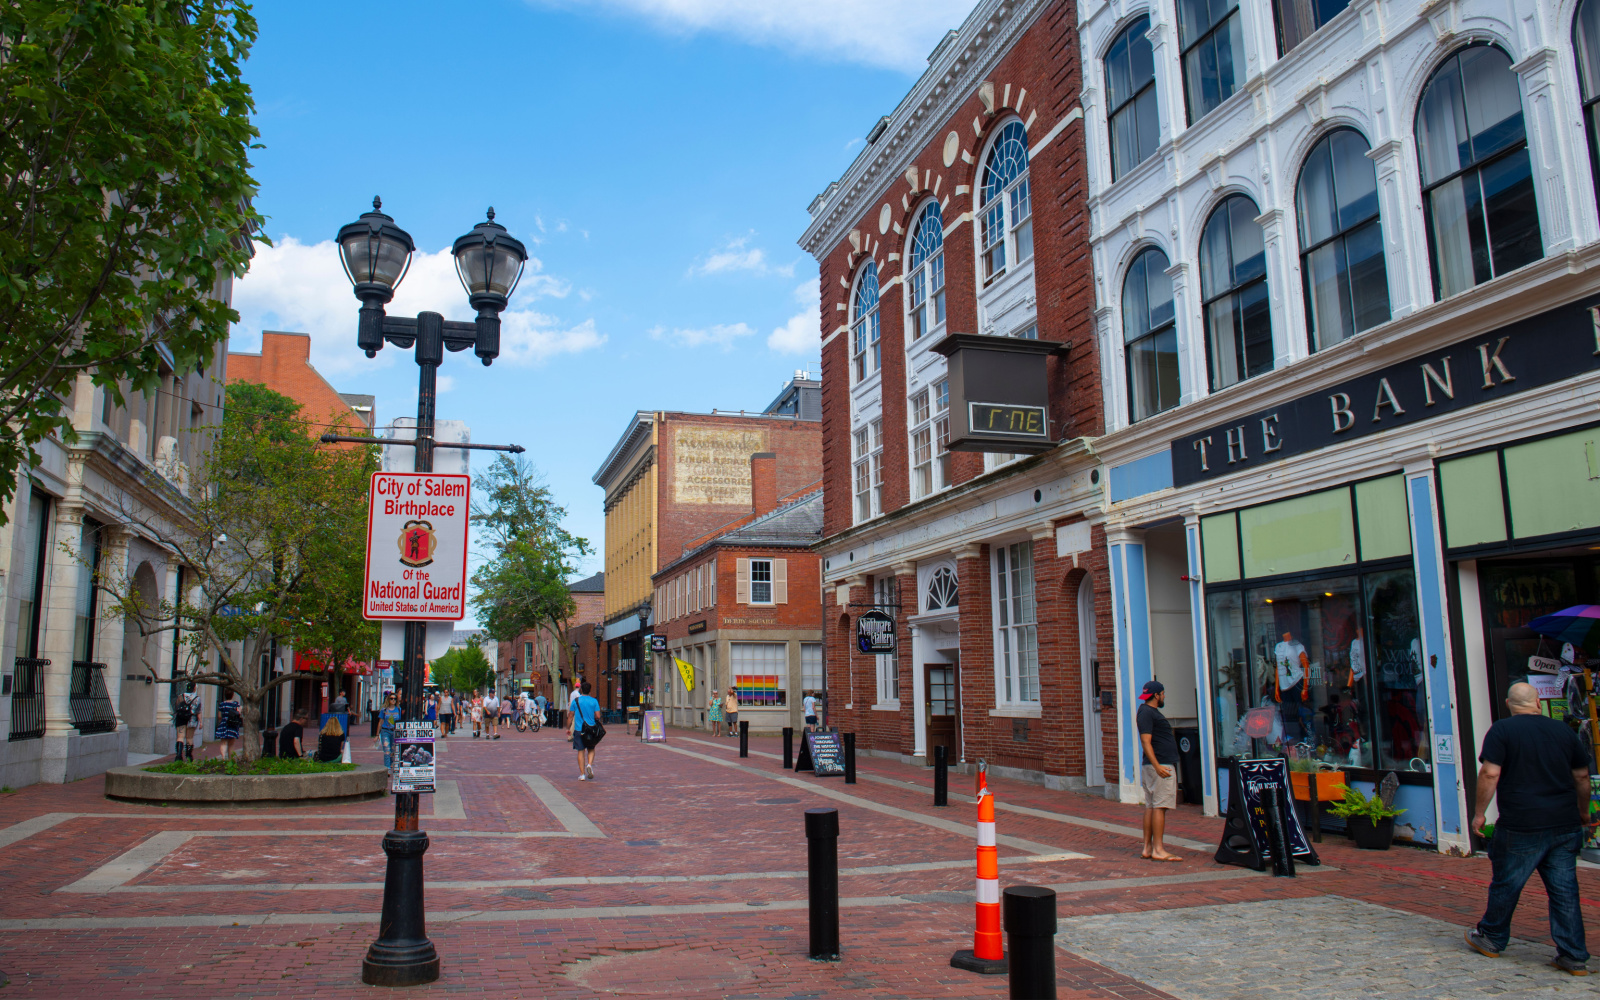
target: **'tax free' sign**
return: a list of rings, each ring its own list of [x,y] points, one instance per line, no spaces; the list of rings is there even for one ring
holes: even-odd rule
[[[470,486],[469,475],[378,472],[371,479],[363,616],[367,619],[457,621],[465,617],[465,586]]]

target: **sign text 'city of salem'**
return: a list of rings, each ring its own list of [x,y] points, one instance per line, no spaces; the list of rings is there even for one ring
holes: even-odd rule
[[[371,478],[363,615],[366,619],[456,621],[465,617],[465,587],[470,489],[470,476],[454,474],[377,472]]]

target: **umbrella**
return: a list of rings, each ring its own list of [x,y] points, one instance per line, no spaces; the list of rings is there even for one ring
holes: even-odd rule
[[[1600,654],[1600,605],[1577,605],[1552,614],[1537,618],[1528,623],[1527,628],[1558,641],[1571,643],[1592,656]]]

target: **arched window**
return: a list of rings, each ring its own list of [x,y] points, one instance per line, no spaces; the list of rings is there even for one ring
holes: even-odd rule
[[[1541,258],[1543,251],[1518,82],[1507,54],[1491,46],[1479,43],[1453,54],[1435,72],[1422,96],[1415,123],[1423,188],[1423,199],[1435,296],[1442,299]]]
[[[1178,0],[1177,6],[1184,81],[1189,123],[1193,124],[1233,94],[1245,78],[1246,70],[1242,27],[1237,0]]]
[[[925,611],[931,612],[947,608],[954,608],[958,606],[959,588],[955,572],[948,567],[943,566],[934,571],[929,580],[926,598]]]
[[[1022,122],[1012,121],[1004,127],[986,159],[981,190],[980,212],[982,217],[981,250],[985,282],[1004,274],[1009,263],[1022,262],[1032,256],[1031,207],[1028,173],[1028,137]]]
[[[945,290],[942,217],[939,204],[931,200],[920,214],[914,228],[907,263],[907,278],[909,313],[909,327],[914,341],[943,324],[945,317]]]
[[[1597,197],[1600,201],[1600,0],[1581,0],[1573,25],[1574,46],[1578,67],[1581,97]]]
[[[1160,249],[1149,248],[1136,257],[1125,278],[1122,296],[1122,304],[1130,420],[1136,421],[1176,406],[1179,400],[1180,386],[1172,284],[1166,272],[1169,266],[1168,258]]]
[[[1140,17],[1124,29],[1113,41],[1104,60],[1106,79],[1112,179],[1116,179],[1153,154],[1159,144],[1159,124],[1154,76],[1152,45],[1148,37],[1149,17]]]
[[[1349,0],[1272,0],[1277,29],[1279,56],[1284,55],[1333,17],[1349,6]]]
[[[863,269],[857,283],[852,306],[852,336],[855,380],[859,382],[869,375],[878,371],[880,364],[879,282],[875,262],[869,260]]]
[[[1315,351],[1339,342],[1391,318],[1374,165],[1367,156],[1368,142],[1354,130],[1342,129],[1330,133],[1314,147],[1303,166],[1296,193],[1302,271],[1311,350]]]
[[[1203,315],[1211,391],[1216,391],[1273,368],[1273,354],[1263,238],[1260,227],[1255,221],[1259,210],[1247,196],[1233,195],[1223,201],[1208,219],[1201,240],[1200,271]]]

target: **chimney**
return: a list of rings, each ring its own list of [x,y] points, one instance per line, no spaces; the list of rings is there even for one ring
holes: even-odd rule
[[[752,454],[750,459],[752,504],[754,516],[758,518],[776,509],[778,493],[776,478],[776,453],[764,452]]]

